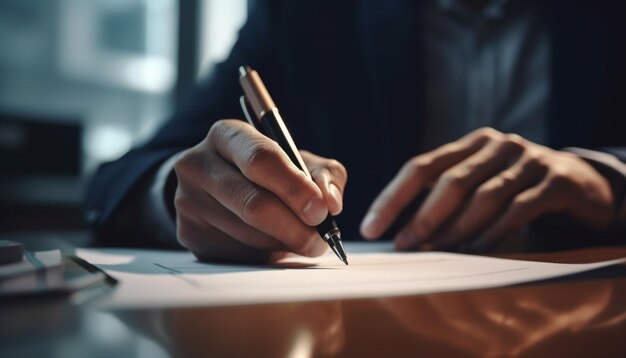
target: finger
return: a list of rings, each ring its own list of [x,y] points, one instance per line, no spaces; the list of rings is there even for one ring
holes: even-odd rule
[[[330,214],[334,215],[338,215],[342,211],[343,199],[343,190],[338,187],[332,180],[331,176],[329,172],[325,170],[316,169],[311,172],[312,177],[314,181],[319,187],[322,192],[325,201],[328,206]]]
[[[467,205],[451,226],[435,237],[431,242],[434,250],[450,250],[456,248],[467,240],[472,238],[482,230],[487,227],[489,223],[498,218],[504,209],[513,197],[530,186],[540,181],[545,174],[546,168],[531,158],[523,157],[514,165],[488,180],[477,188]]]
[[[237,216],[246,224],[251,226],[280,241],[291,251],[300,255],[317,256],[325,252],[326,247],[314,228],[303,223],[277,196],[253,183],[234,167],[220,158],[216,156],[211,161],[211,170],[200,178],[200,185],[204,190]]]
[[[502,140],[500,141],[492,141],[474,154],[451,168],[445,171],[437,181],[433,189],[422,206],[404,229],[394,239],[397,248],[401,250],[413,248],[433,235],[440,229],[441,225],[452,217],[464,204],[469,194],[474,191],[476,187],[499,171],[515,157],[519,155],[523,148],[517,141]]]
[[[178,189],[176,193],[175,200],[175,205],[179,214],[185,216],[186,220],[192,220],[214,228],[229,236],[232,240],[236,240],[246,245],[256,249],[268,251],[283,251],[287,250],[284,244],[272,237],[244,223],[241,219],[204,191],[196,191],[187,189],[183,190]]]
[[[367,239],[374,239],[380,237],[391,225],[397,218],[402,210],[408,205],[417,194],[423,190],[428,183],[441,174],[444,170],[466,158],[480,149],[489,140],[488,129],[483,133],[472,133],[455,142],[447,144],[433,151],[414,158],[405,164],[398,174],[383,190],[371,205],[361,225],[361,235]]]
[[[232,163],[251,181],[273,193],[290,208],[305,223],[312,226],[319,224],[327,217],[328,210],[321,191],[313,181],[294,165],[284,151],[274,141],[263,135],[247,123],[236,120],[223,120],[213,125],[209,133],[209,142],[222,158]]]
[[[561,198],[558,194],[558,189],[547,179],[545,179],[536,186],[526,190],[515,197],[502,216],[478,239],[472,244],[471,249],[478,251],[486,250],[519,231],[522,227],[535,219],[542,214],[553,211],[558,210]]]
[[[342,212],[343,200],[343,193],[347,179],[347,172],[344,166],[337,161],[317,156],[310,153],[303,153],[306,162],[313,180],[318,186],[322,192],[325,201],[329,208],[329,212],[333,215],[337,215]]]
[[[239,263],[243,262],[260,264],[269,262],[279,252],[261,250],[254,248],[232,239],[230,236],[211,226],[197,221],[179,218],[177,221],[177,237],[181,245],[189,250],[201,261],[222,262],[235,262]]]

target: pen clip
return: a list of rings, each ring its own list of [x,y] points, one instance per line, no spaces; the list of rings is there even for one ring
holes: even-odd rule
[[[248,110],[247,101],[245,97],[246,96],[241,95],[239,100],[242,108],[242,110],[249,124],[256,128],[258,127],[255,124],[255,123],[250,115],[250,113]]]

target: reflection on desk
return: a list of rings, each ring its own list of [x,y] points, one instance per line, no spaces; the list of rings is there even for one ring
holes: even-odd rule
[[[603,279],[598,281],[569,282],[467,292],[437,294],[411,297],[234,307],[181,309],[135,313],[125,316],[132,322],[145,321],[146,316],[159,317],[150,324],[157,324],[158,328],[151,327],[157,341],[163,342],[177,356],[226,356],[303,357],[321,356],[348,357],[384,356],[399,357],[420,355],[430,356],[588,356],[592,350],[594,355],[622,357],[626,354],[623,339],[626,335],[626,279],[610,280]]]
[[[626,357],[626,346],[623,341],[626,336],[626,264],[564,279],[505,288],[375,299],[325,301],[282,304],[95,312],[84,311],[73,330],[65,330],[65,337],[78,346],[82,355],[98,352],[89,345],[102,347],[103,352],[115,352],[117,356],[180,356],[327,357],[357,357],[380,356],[398,357],[469,356],[528,356],[570,357],[583,356]],[[594,249],[544,255],[543,259],[564,262],[597,261],[625,256],[626,248]],[[75,338],[96,327],[108,333],[88,344]],[[63,356],[62,350],[52,351],[60,346],[49,343],[51,348],[49,356]],[[107,324],[95,324],[87,318],[95,316]],[[527,259],[540,260],[537,255],[524,255]]]

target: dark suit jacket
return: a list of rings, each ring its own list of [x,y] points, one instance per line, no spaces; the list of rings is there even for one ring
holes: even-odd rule
[[[410,0],[361,0],[261,1],[257,3],[228,59],[217,66],[210,77],[200,82],[186,102],[149,142],[131,151],[119,160],[103,165],[91,183],[85,203],[87,216],[96,229],[106,229],[112,216],[144,175],[172,155],[201,141],[215,121],[222,118],[243,118],[237,99],[242,92],[238,83],[238,66],[248,64],[259,71],[278,105],[299,147],[321,155],[338,159],[347,167],[350,177],[345,194],[344,213],[337,219],[347,237],[358,237],[359,221],[373,199],[407,159],[417,154],[416,141],[422,116],[423,69],[421,65],[418,2]],[[626,3],[620,0],[596,2],[574,0],[569,2],[543,1],[543,15],[548,26],[552,45],[552,77],[548,145],[555,148],[574,146],[594,149],[612,147],[611,151],[626,162],[626,43],[623,36],[626,23]],[[114,235],[116,230],[103,230]]]

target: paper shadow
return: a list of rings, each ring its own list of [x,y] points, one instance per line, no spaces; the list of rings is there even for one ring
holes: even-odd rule
[[[106,271],[116,271],[130,273],[151,275],[174,274],[197,275],[213,275],[243,272],[268,271],[303,269],[333,269],[328,267],[323,267],[308,263],[300,262],[287,262],[272,264],[251,264],[217,263],[206,262],[200,261],[190,255],[190,259],[187,263],[179,261],[159,260],[158,256],[154,258],[146,256],[134,257],[131,261],[118,264],[99,264],[98,267]]]

